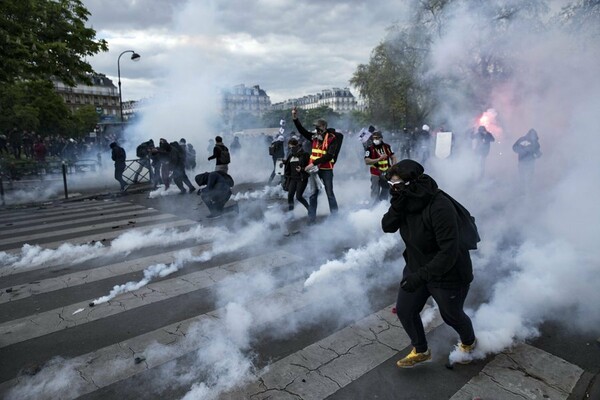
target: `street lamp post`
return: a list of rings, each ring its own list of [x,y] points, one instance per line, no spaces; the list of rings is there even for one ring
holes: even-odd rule
[[[132,61],[139,61],[140,57],[141,57],[139,54],[132,50],[126,50],[121,53],[118,58],[118,81],[119,95],[120,115],[121,127],[123,127],[123,121],[124,123],[123,115],[122,94],[121,89],[120,68],[120,59],[122,55],[128,53],[132,53],[131,58]]]

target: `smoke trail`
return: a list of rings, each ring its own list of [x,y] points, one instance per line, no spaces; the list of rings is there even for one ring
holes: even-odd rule
[[[69,243],[65,243],[61,245],[56,249],[45,249],[38,245],[34,245],[24,244],[19,255],[15,255],[4,252],[0,252],[0,264],[16,268],[42,265],[49,262],[64,260],[68,260],[74,263],[84,261],[98,256],[106,251],[106,247],[100,242],[96,242],[92,244],[76,245]]]
[[[343,273],[352,269],[363,268],[367,266],[380,265],[383,261],[388,251],[399,245],[399,239],[398,235],[385,235],[369,243],[365,246],[358,249],[351,249],[347,251],[342,260],[335,260],[329,261],[321,266],[308,277],[304,283],[304,287],[308,287],[326,281],[330,281],[336,278],[336,274]]]
[[[150,199],[169,196],[176,195],[181,193],[179,188],[175,185],[170,185],[170,186],[167,190],[163,187],[159,187],[156,189],[149,192],[148,197]]]
[[[269,232],[269,225],[261,221],[253,223],[245,227],[239,232],[232,232],[221,229],[213,229],[210,235],[212,239],[215,232],[219,234],[219,240],[215,241],[211,250],[204,251],[199,256],[193,256],[189,250],[178,252],[175,256],[175,261],[168,265],[162,263],[150,266],[143,271],[143,278],[139,281],[131,281],[124,284],[114,286],[108,295],[103,296],[91,302],[90,307],[110,301],[120,294],[137,290],[145,286],[157,277],[164,277],[176,272],[189,262],[206,262],[218,255],[228,252],[232,252],[245,247],[251,244],[260,245],[256,238],[265,238]],[[179,242],[184,238],[188,239],[192,238],[188,231],[188,235],[172,235],[166,237],[162,235],[148,235],[143,237],[144,243],[158,241],[164,245]],[[116,248],[123,252],[125,247],[121,244],[126,244],[128,250],[134,244],[132,239],[141,240],[136,234],[131,236],[120,238]],[[205,228],[195,227],[194,232],[202,232],[202,238],[206,239]]]
[[[272,186],[267,185],[261,190],[252,191],[236,193],[231,199],[235,201],[242,200],[254,200],[268,198],[287,198],[285,193],[280,185]]]
[[[106,295],[94,300],[89,305],[93,306],[108,302],[120,294],[135,291],[145,286],[155,278],[159,277],[162,278],[178,271],[186,263],[192,261],[198,261],[201,257],[193,257],[189,250],[185,250],[175,254],[175,261],[168,265],[164,264],[157,264],[150,266],[143,271],[143,278],[139,281],[131,281],[124,284],[114,286],[112,290]]]
[[[76,263],[105,255],[128,254],[133,251],[156,246],[163,247],[189,240],[194,240],[199,242],[212,240],[227,231],[219,227],[206,227],[198,225],[182,232],[174,228],[154,228],[149,231],[134,229],[126,232],[117,237],[107,246],[100,242],[89,244],[76,245],[69,243],[64,243],[56,249],[45,249],[38,245],[24,244],[19,255],[15,255],[5,252],[0,252],[0,265],[16,268],[32,267],[54,262],[65,262]]]

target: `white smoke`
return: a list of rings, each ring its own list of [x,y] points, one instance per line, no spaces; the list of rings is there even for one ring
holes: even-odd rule
[[[189,240],[194,240],[198,242],[211,240],[227,231],[219,227],[206,227],[198,225],[186,230],[179,230],[172,228],[154,228],[148,231],[137,229],[130,230],[117,237],[107,246],[100,242],[89,244],[76,245],[69,243],[64,243],[56,249],[45,249],[41,246],[25,244],[21,249],[20,254],[13,254],[5,252],[0,252],[0,265],[11,269],[28,268],[62,262],[77,263],[101,256],[106,256],[120,254],[128,254],[137,250],[159,246],[163,247]]]
[[[254,200],[270,198],[284,198],[286,195],[281,186],[279,184],[275,186],[266,186],[261,190],[250,191],[244,192],[240,192],[233,195],[231,199],[234,201],[245,200]]]
[[[32,400],[45,399],[68,398],[75,398],[80,392],[84,383],[80,378],[78,370],[83,365],[70,360],[66,360],[60,357],[56,357],[44,364],[39,366],[42,369],[33,376],[23,376],[20,381],[19,385],[9,391],[6,395],[6,400]]]
[[[304,283],[305,288],[323,282],[330,282],[335,279],[337,274],[344,273],[350,270],[359,268],[370,267],[374,265],[381,265],[388,251],[399,246],[399,240],[398,235],[386,235],[377,239],[358,249],[350,249],[341,260],[331,260],[321,266],[318,270],[313,272]]]
[[[94,300],[89,305],[93,306],[108,302],[120,294],[135,291],[145,286],[155,278],[159,277],[162,278],[178,271],[186,263],[192,261],[199,260],[199,257],[193,257],[189,250],[185,250],[175,254],[175,261],[167,265],[165,264],[157,264],[150,266],[143,271],[143,278],[139,281],[132,281],[119,285],[115,285],[108,295],[106,295]]]
[[[149,192],[148,197],[150,199],[151,199],[168,196],[177,195],[181,193],[179,188],[174,184],[173,184],[167,189],[162,185],[160,186],[156,189]]]
[[[510,66],[511,77],[492,84],[486,106],[494,109],[497,135],[487,162],[486,181],[474,182],[470,175],[461,172],[475,168],[474,164],[458,160],[435,164],[431,173],[443,188],[466,205],[476,217],[483,239],[479,250],[473,253],[475,276],[472,288],[483,296],[482,303],[471,312],[479,346],[473,357],[483,357],[538,335],[541,324],[546,321],[555,321],[570,328],[598,333],[600,314],[595,305],[600,304],[598,266],[600,255],[596,241],[600,234],[600,211],[594,202],[600,192],[592,183],[600,178],[597,150],[600,144],[594,116],[600,104],[600,85],[596,76],[600,65],[600,49],[591,43],[587,34],[597,26],[581,26],[578,32],[563,30],[557,23],[549,24],[543,29],[535,29],[525,13],[518,13],[508,29],[500,35],[479,15],[469,12],[464,1],[449,9],[443,37],[436,38],[431,59],[431,71],[443,77],[451,77],[473,58],[473,31],[483,43],[494,43],[493,53],[505,55]],[[536,161],[535,179],[529,187],[524,187],[518,176],[516,156],[510,146],[531,128],[538,130],[543,156]],[[444,101],[455,106],[466,103],[463,94],[445,90],[443,94]],[[470,121],[480,112],[464,107],[464,113],[453,116],[455,125],[461,129],[460,121]],[[451,353],[451,361],[461,361],[465,356],[456,350]],[[490,11],[502,2],[490,2],[489,16],[494,14]],[[448,115],[439,114],[438,119],[447,119]]]

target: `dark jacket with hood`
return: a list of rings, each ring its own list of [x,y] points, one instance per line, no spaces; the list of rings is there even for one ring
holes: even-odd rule
[[[112,142],[110,146],[111,150],[111,157],[115,164],[115,166],[125,166],[126,160],[126,153],[124,149],[122,147],[118,146],[116,142]]]
[[[423,173],[423,169],[421,165],[411,160],[401,160],[399,167],[405,167],[406,176],[401,176],[405,182],[411,181],[400,193],[392,193],[391,206],[382,219],[382,227],[384,232],[392,233],[399,230],[406,247],[403,254],[406,264],[403,274],[404,278],[411,274],[416,274],[431,287],[454,288],[469,284],[473,279],[472,265],[468,249],[460,247],[458,219],[457,213],[451,200],[438,191],[438,187],[435,181],[429,176]],[[431,226],[424,224],[424,212],[430,213],[427,218],[431,217]]]
[[[518,160],[521,162],[530,162],[541,156],[539,141],[537,133],[534,129],[530,129],[526,135],[520,138],[514,143],[513,147],[513,151],[518,154]]]
[[[309,174],[303,170],[310,162],[310,155],[304,151],[300,145],[294,146],[294,150],[290,150],[287,158],[285,161],[284,176],[287,178],[292,180],[305,181],[309,178]],[[297,167],[301,167],[298,172]]]

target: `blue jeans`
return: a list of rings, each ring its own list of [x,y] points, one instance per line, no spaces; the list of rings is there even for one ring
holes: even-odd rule
[[[338,207],[334,192],[333,191],[333,170],[320,170],[317,172],[323,183],[327,197],[329,205],[330,213],[333,214],[337,213]],[[319,193],[319,189],[315,189],[313,193],[309,196],[309,205],[308,214],[309,220],[314,220],[316,217],[317,205],[317,201]]]

